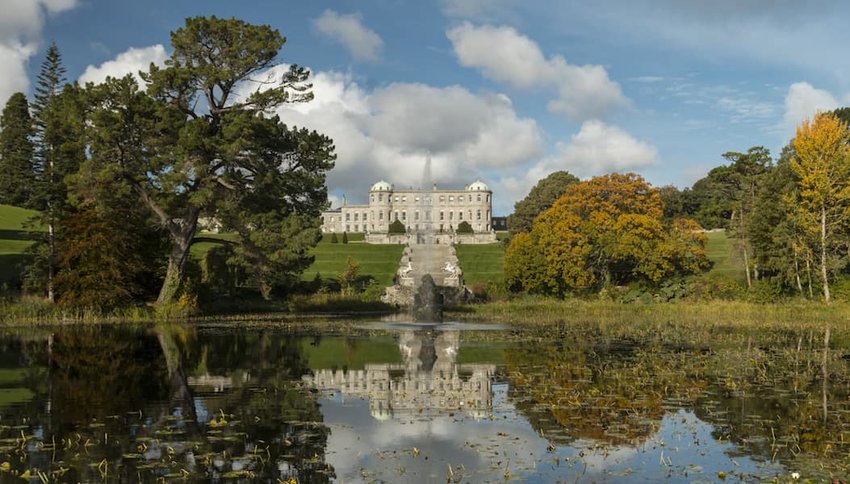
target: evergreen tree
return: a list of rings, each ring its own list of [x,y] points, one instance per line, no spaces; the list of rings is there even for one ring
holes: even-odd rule
[[[541,179],[523,200],[518,201],[514,207],[514,213],[509,216],[507,220],[508,230],[512,236],[520,232],[531,232],[534,218],[551,207],[554,202],[564,194],[570,185],[579,181],[577,177],[565,171],[556,171]]]
[[[66,81],[64,68],[59,50],[55,43],[50,43],[37,78],[33,106],[33,114],[35,130],[35,170],[37,174],[37,183],[32,206],[44,212],[43,221],[47,229],[46,250],[37,250],[37,254],[44,254],[47,260],[43,261],[46,272],[46,289],[48,298],[52,303],[55,299],[53,284],[56,233],[55,227],[63,192],[57,185],[61,178],[58,172],[58,166],[61,162],[60,146],[64,142],[61,124],[72,120],[62,117],[70,115],[58,106],[56,99]]]
[[[4,109],[0,118],[0,203],[29,208],[32,197],[35,182],[33,166],[33,127],[29,112],[29,105],[24,93],[15,93],[10,98]]]
[[[275,67],[284,38],[272,27],[252,25],[238,19],[187,18],[185,26],[172,33],[173,53],[165,68],[152,67],[143,76],[147,84],[145,93],[128,86],[115,86],[110,99],[97,108],[99,120],[93,127],[113,155],[113,163],[101,169],[116,171],[127,181],[169,236],[171,244],[166,275],[157,300],[160,305],[172,302],[179,296],[189,250],[201,216],[216,217],[224,226],[240,235],[234,261],[246,267],[265,297],[276,287],[282,287],[297,279],[293,274],[306,268],[311,260],[308,250],[320,240],[319,213],[328,201],[324,173],[334,165],[333,143],[325,136],[304,129],[290,129],[269,113],[284,103],[312,100],[307,70],[293,65],[279,74],[279,81],[251,93],[247,98],[238,96],[239,86],[252,85],[259,73]]]
[[[344,244],[348,244],[349,240],[348,239],[347,232],[344,231],[342,237],[342,243]]]

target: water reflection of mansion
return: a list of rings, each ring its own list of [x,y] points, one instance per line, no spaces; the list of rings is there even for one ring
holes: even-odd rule
[[[324,391],[339,391],[343,397],[356,397],[368,399],[371,413],[375,418],[382,420],[401,414],[437,413],[459,411],[476,418],[484,417],[490,414],[492,409],[491,379],[496,367],[490,364],[460,364],[456,362],[459,343],[459,332],[445,332],[405,331],[400,335],[399,348],[404,362],[399,364],[367,364],[363,370],[315,370],[314,375],[304,377],[307,384]]]

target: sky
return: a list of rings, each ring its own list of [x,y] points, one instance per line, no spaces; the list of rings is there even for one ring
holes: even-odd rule
[[[140,3],[109,0],[0,0],[0,100],[20,90],[29,94],[49,42],[57,42],[70,81],[93,82],[146,69],[151,62],[161,65],[170,54],[169,33],[183,25],[185,17],[213,15],[272,25],[288,39],[277,59],[283,65],[296,64],[310,68],[315,98],[311,103],[283,106],[276,111],[287,124],[318,130],[334,139],[338,159],[328,178],[330,201],[365,202],[370,184],[382,179],[401,187],[420,187],[426,156],[432,157],[432,177],[441,188],[459,188],[481,178],[494,192],[494,215],[506,215],[537,181],[555,170],[567,170],[582,178],[618,171],[641,173],[652,185],[688,187],[714,167],[726,163],[721,154],[764,145],[776,156],[793,135],[796,124],[817,112],[850,104],[850,57],[844,51],[850,40],[850,2],[839,0],[563,0],[364,0],[299,2],[275,0],[148,0]]]

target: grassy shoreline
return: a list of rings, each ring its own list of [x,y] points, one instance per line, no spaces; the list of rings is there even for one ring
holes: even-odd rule
[[[706,325],[719,326],[804,327],[827,325],[850,328],[850,303],[839,302],[828,305],[822,303],[801,301],[767,304],[737,301],[707,301],[640,304],[573,299],[559,300],[544,298],[529,297],[514,300],[471,305],[446,313],[449,317],[460,320],[481,322],[488,321],[525,326],[532,325],[544,325],[563,322],[573,324],[604,322],[638,324],[667,324],[685,326]]]
[[[682,327],[723,326],[771,328],[830,327],[850,329],[850,303],[839,302],[828,305],[822,303],[799,301],[785,303],[765,304],[735,301],[711,301],[639,304],[608,301],[571,299],[561,300],[539,297],[526,297],[509,300],[446,308],[444,319],[454,321],[507,324],[522,327],[542,326],[561,323],[571,325],[607,323]],[[0,326],[84,324],[117,324],[173,321],[177,322],[228,321],[237,326],[242,322],[256,320],[277,320],[325,318],[340,319],[385,315],[405,312],[377,302],[359,301],[354,297],[326,295],[320,298],[299,297],[266,306],[262,310],[220,311],[191,314],[156,310],[150,307],[136,307],[120,309],[106,314],[85,310],[62,310],[35,298],[0,303]]]

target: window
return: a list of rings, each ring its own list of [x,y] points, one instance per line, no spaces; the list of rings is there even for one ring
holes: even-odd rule
[[[345,220],[346,222],[350,221],[350,213],[346,213],[345,216]]]
[[[350,225],[346,224],[346,232],[350,232]]]
[[[454,202],[454,196],[449,196],[449,202]]]
[[[399,201],[399,197],[397,196],[395,196],[394,199],[395,202],[398,202]]]
[[[472,220],[472,211],[470,210],[469,209],[468,214],[469,220]]]
[[[477,220],[481,220],[481,210],[477,210]]]
[[[368,217],[367,219],[367,213],[365,212],[363,212],[362,216],[362,220],[365,221],[367,221]]]
[[[359,232],[359,225],[355,225],[354,228],[355,226],[355,232]]]
[[[463,220],[463,212],[461,211],[459,211],[458,214],[459,215],[458,220]]]
[[[453,213],[455,212],[451,211],[449,213],[449,220],[453,220]]]
[[[416,196],[418,197],[415,197],[415,202],[419,202],[420,201],[420,197]]]
[[[488,209],[486,212],[486,216],[488,220],[491,218],[490,212]]]
[[[402,211],[402,220],[406,220],[406,211]]]
[[[425,212],[426,220],[430,221],[431,219],[431,212],[429,211],[427,211]]]
[[[406,202],[406,196],[402,196],[402,202]]]
[[[486,196],[486,200],[489,204],[490,200],[490,194],[487,194]]]
[[[418,210],[416,210],[414,216],[414,220],[418,221],[419,219],[420,214]]]
[[[439,221],[440,219],[440,221],[444,220],[444,212],[442,211],[440,211]]]
[[[331,217],[330,221],[331,221],[332,224],[335,220],[335,217]]]
[[[477,194],[477,201],[480,202],[481,202],[482,199],[481,194]]]
[[[383,201],[383,194],[379,194],[378,197],[378,201],[381,202]]]
[[[399,220],[399,212],[397,211],[395,211],[395,220]]]
[[[468,201],[471,202],[472,202],[472,196],[470,193],[468,196]]]
[[[445,196],[440,196],[439,199],[440,202],[445,202]]]
[[[374,194],[371,194],[370,197],[370,202],[374,202],[375,200]]]
[[[358,221],[359,219],[359,215],[358,213],[354,213],[354,221]]]
[[[379,212],[379,220],[383,220],[383,211],[379,211],[378,214]]]

